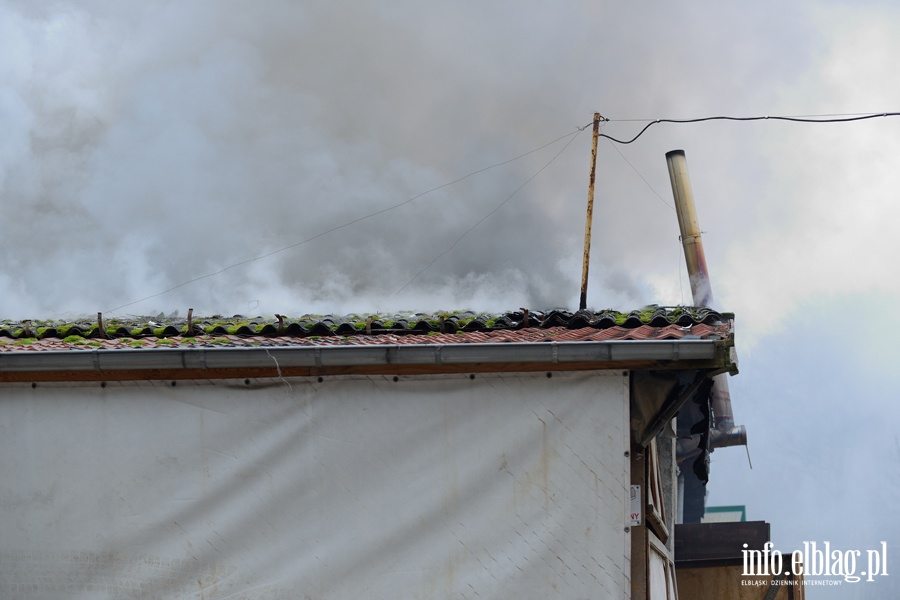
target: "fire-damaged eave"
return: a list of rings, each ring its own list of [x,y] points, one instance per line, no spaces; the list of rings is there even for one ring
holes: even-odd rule
[[[738,372],[731,339],[679,339],[635,341],[450,344],[286,347],[136,349],[127,351],[105,350],[22,352],[8,352],[0,356],[0,381],[8,382],[203,379],[255,377],[379,374],[389,375],[494,372],[614,369],[695,369],[710,372]]]

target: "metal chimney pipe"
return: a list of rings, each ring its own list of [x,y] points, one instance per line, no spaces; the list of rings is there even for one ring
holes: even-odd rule
[[[694,304],[698,306],[711,307],[714,301],[691,186],[684,151],[679,149],[666,153],[667,162],[687,268],[689,276]],[[727,378],[726,374],[721,374],[714,377],[714,382],[711,393],[714,416],[714,428],[710,435],[710,448],[747,444],[746,429],[742,426],[735,426]]]
[[[687,168],[684,150],[673,150],[666,154],[669,173],[672,187],[682,243],[684,250],[694,303],[697,306],[710,306],[713,302],[708,270],[702,244],[700,228],[696,213],[692,190]]]

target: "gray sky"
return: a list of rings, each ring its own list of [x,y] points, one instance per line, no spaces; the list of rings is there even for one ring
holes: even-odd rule
[[[590,140],[587,130],[554,145],[318,239],[157,296],[163,290],[308,239],[576,131],[598,111],[609,119],[603,133],[631,138],[645,123],[627,119],[887,112],[900,110],[900,84],[894,63],[900,49],[900,8],[879,2],[634,3],[563,0],[556,2],[292,2],[288,0],[163,2],[0,0],[0,194],[4,235],[0,236],[0,314],[6,318],[61,318],[124,307],[116,315],[186,312],[233,314],[577,307]],[[715,452],[711,504],[747,504],[749,518],[770,521],[777,544],[787,551],[810,539],[866,550],[886,539],[897,557],[900,528],[892,508],[898,499],[897,352],[893,339],[900,280],[896,277],[900,118],[850,124],[802,125],[771,122],[656,125],[631,146],[600,143],[589,304],[595,309],[690,303],[664,155],[677,147],[686,151],[719,309],[735,312],[742,373],[731,381],[737,420],[750,428],[753,471],[740,448]],[[844,585],[836,597],[896,597],[896,578],[866,587]],[[529,183],[407,287],[403,286],[534,175]],[[809,589],[809,598],[829,598],[829,589]]]

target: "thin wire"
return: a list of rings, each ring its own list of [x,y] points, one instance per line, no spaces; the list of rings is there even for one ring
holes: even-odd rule
[[[608,140],[606,141],[622,158],[631,168],[644,182],[647,186],[660,200],[665,206],[674,211],[676,210],[674,206],[666,202],[665,200],[633,165],[617,147],[617,146]]]
[[[662,197],[649,183],[643,176],[630,162],[615,145],[608,141],[608,142],[643,181],[660,200],[667,207],[677,213],[677,209],[673,206],[667,203]],[[681,247],[677,253],[676,251],[676,270],[678,274],[680,294],[681,304],[684,305],[684,291],[682,279],[681,264]],[[679,242],[679,248],[681,245]]]
[[[431,260],[425,267],[418,271],[415,275],[392,295],[396,296],[416,280],[420,275],[426,271],[439,259],[454,249],[462,240],[465,237],[487,219],[498,211],[518,193],[556,160],[576,138],[579,133],[585,129],[580,127],[572,138],[548,162],[517,188],[502,202],[463,233],[451,246]]]
[[[844,117],[870,115],[879,116],[885,115],[887,113],[877,113],[870,111],[868,112],[846,113],[807,114],[803,115],[789,115],[786,117],[795,118],[811,118],[834,117]],[[633,118],[629,119],[605,119],[610,122],[648,122],[658,120],[654,118],[642,118],[638,119]]]
[[[677,213],[677,211],[675,207],[667,203],[662,197],[624,155],[613,143],[607,140],[607,142],[623,159],[661,201],[666,206]],[[680,250],[676,254],[676,270],[678,274],[680,294],[681,303],[684,304],[684,292],[681,274],[681,254]],[[602,131],[603,124],[599,128]]]
[[[620,144],[631,144],[639,138],[652,126],[659,123],[674,123],[678,124],[703,122],[716,120],[743,121],[774,120],[807,123],[833,123],[858,121],[882,117],[889,117],[900,116],[898,112],[867,114],[859,116],[852,116],[837,118],[815,118],[784,116],[764,116],[744,117],[716,116],[688,119],[657,119],[650,122],[636,135],[630,140],[621,140],[601,133],[600,136]]]
[[[158,297],[198,281],[216,276],[229,270],[257,261],[311,242],[328,234],[351,226],[360,222],[397,209],[410,203],[424,196],[463,181],[469,178],[492,169],[514,162],[522,158],[539,151],[559,141],[571,136],[576,136],[582,129],[577,130],[554,139],[534,149],[507,160],[479,169],[457,179],[422,192],[404,201],[394,205],[357,218],[343,224],[333,227],[311,237],[284,247],[275,250],[231,265],[214,272],[199,276],[169,288],[165,290],[105,311],[109,313]]]

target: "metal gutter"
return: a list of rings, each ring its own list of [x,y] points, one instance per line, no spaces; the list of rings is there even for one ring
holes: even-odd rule
[[[338,368],[401,366],[437,366],[510,363],[540,363],[555,364],[597,362],[616,368],[608,363],[648,362],[676,363],[686,361],[703,361],[709,363],[709,367],[736,371],[736,361],[725,340],[680,339],[676,340],[623,340],[596,342],[569,342],[395,345],[270,347],[238,348],[164,348],[118,350],[16,351],[0,353],[0,374],[31,372],[38,373],[69,371],[106,373],[137,370],[162,371],[273,368]]]

